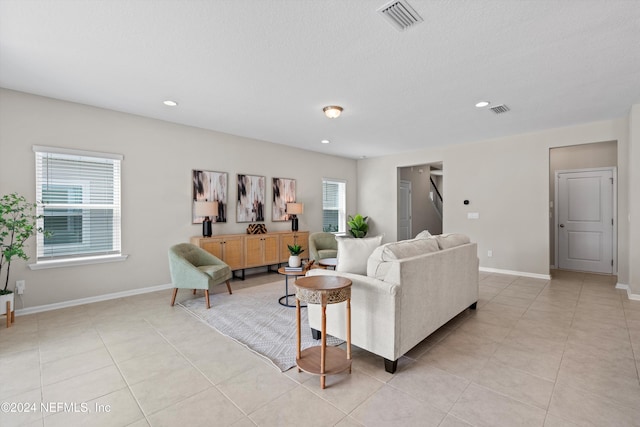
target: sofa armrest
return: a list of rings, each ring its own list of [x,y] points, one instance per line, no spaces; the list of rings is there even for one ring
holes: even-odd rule
[[[173,286],[177,288],[198,289],[208,289],[211,276],[210,276],[203,272],[183,258],[175,256],[170,256],[170,270]]]
[[[394,349],[397,345],[399,322],[397,323],[400,293],[401,286],[362,275],[319,269],[312,269],[306,275],[311,276],[338,276],[346,278],[352,281],[351,296],[351,334],[352,344],[391,360],[395,360]],[[346,330],[345,303],[329,304],[326,309],[326,327],[327,334],[341,339],[346,340]],[[309,327],[318,330],[322,330],[321,313],[321,307],[316,304],[307,304]]]

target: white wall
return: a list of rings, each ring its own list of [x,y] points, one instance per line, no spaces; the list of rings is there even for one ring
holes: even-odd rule
[[[623,218],[629,223],[629,270],[630,268],[628,280],[619,280],[620,283],[629,284],[630,292],[640,297],[640,104],[637,104],[632,107],[629,117],[629,150],[628,157],[625,158],[625,163],[628,163],[629,184],[628,189],[629,201],[628,208]],[[619,162],[623,158],[619,158]]]
[[[32,145],[43,145],[123,154],[122,171],[122,250],[130,256],[126,262],[30,271],[25,262],[17,261],[12,265],[11,286],[19,279],[26,279],[25,308],[170,283],[166,249],[172,244],[187,241],[191,236],[201,234],[201,225],[191,225],[191,170],[196,169],[229,172],[229,196],[228,219],[227,224],[213,224],[213,234],[244,233],[248,223],[235,223],[236,173],[246,173],[266,176],[269,184],[267,192],[267,227],[269,231],[290,230],[290,222],[271,222],[271,195],[270,180],[273,176],[297,179],[297,199],[305,204],[305,213],[299,216],[301,230],[320,231],[322,222],[322,177],[347,180],[347,212],[356,213],[356,161],[240,137],[12,91],[0,89],[0,194],[18,192],[35,202],[35,163]],[[35,261],[35,238],[29,244],[30,263]]]
[[[627,202],[628,190],[626,157],[628,153],[628,118],[622,118],[510,137],[362,160],[358,160],[358,211],[371,217],[372,234],[385,233],[385,241],[395,241],[397,214],[395,209],[386,209],[389,203],[394,204],[397,197],[396,171],[398,167],[443,161],[446,172],[444,187],[445,200],[443,224],[443,232],[459,232],[467,234],[477,243],[481,267],[537,274],[549,275],[549,219],[548,214],[549,180],[549,148],[612,140],[618,141],[618,159],[624,159],[624,165],[619,163],[619,235],[619,280],[625,284],[628,279],[629,252],[626,237],[629,233],[627,219]],[[467,212],[479,212],[479,220],[467,220]],[[493,250],[493,257],[487,257],[487,250]],[[469,205],[462,204],[465,199],[471,200]]]

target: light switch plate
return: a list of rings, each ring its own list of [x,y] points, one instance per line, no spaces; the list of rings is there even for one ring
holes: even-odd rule
[[[479,219],[479,213],[477,212],[468,212],[467,217],[469,219]]]

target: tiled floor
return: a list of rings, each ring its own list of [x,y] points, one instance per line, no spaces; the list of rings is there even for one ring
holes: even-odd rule
[[[354,351],[353,374],[327,378],[328,389],[320,390],[318,379],[293,369],[282,374],[261,358],[189,316],[183,309],[169,307],[170,291],[156,293],[19,317],[11,329],[0,329],[0,402],[8,402],[0,413],[0,425],[57,426],[254,426],[390,425],[397,426],[560,426],[583,425],[610,426],[640,426],[640,302],[627,300],[625,292],[614,289],[615,279],[610,277],[556,271],[551,282],[520,277],[481,273],[479,310],[463,313],[400,359],[396,375],[385,373],[381,358],[360,350]],[[235,289],[275,281],[278,276],[263,274],[232,283]],[[36,412],[24,412],[26,404],[38,406]],[[49,405],[48,414],[39,410],[41,401]],[[20,414],[3,412],[7,409],[24,410]],[[192,297],[183,290],[178,298]],[[56,406],[63,403],[77,406]]]

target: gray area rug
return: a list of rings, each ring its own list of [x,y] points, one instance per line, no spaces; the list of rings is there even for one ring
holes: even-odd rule
[[[222,334],[235,340],[255,352],[268,359],[283,372],[296,366],[296,309],[282,306],[278,302],[278,298],[284,295],[285,287],[283,279],[276,282],[244,289],[234,290],[232,295],[224,293],[210,295],[211,309],[206,309],[204,297],[184,301],[178,304],[190,313],[215,329]],[[303,349],[320,344],[320,340],[313,340],[308,324],[307,309],[303,308],[301,312],[301,340]],[[327,345],[336,346],[344,341],[327,335]],[[289,304],[295,304],[295,297],[289,297]],[[291,292],[294,286],[289,286]]]

